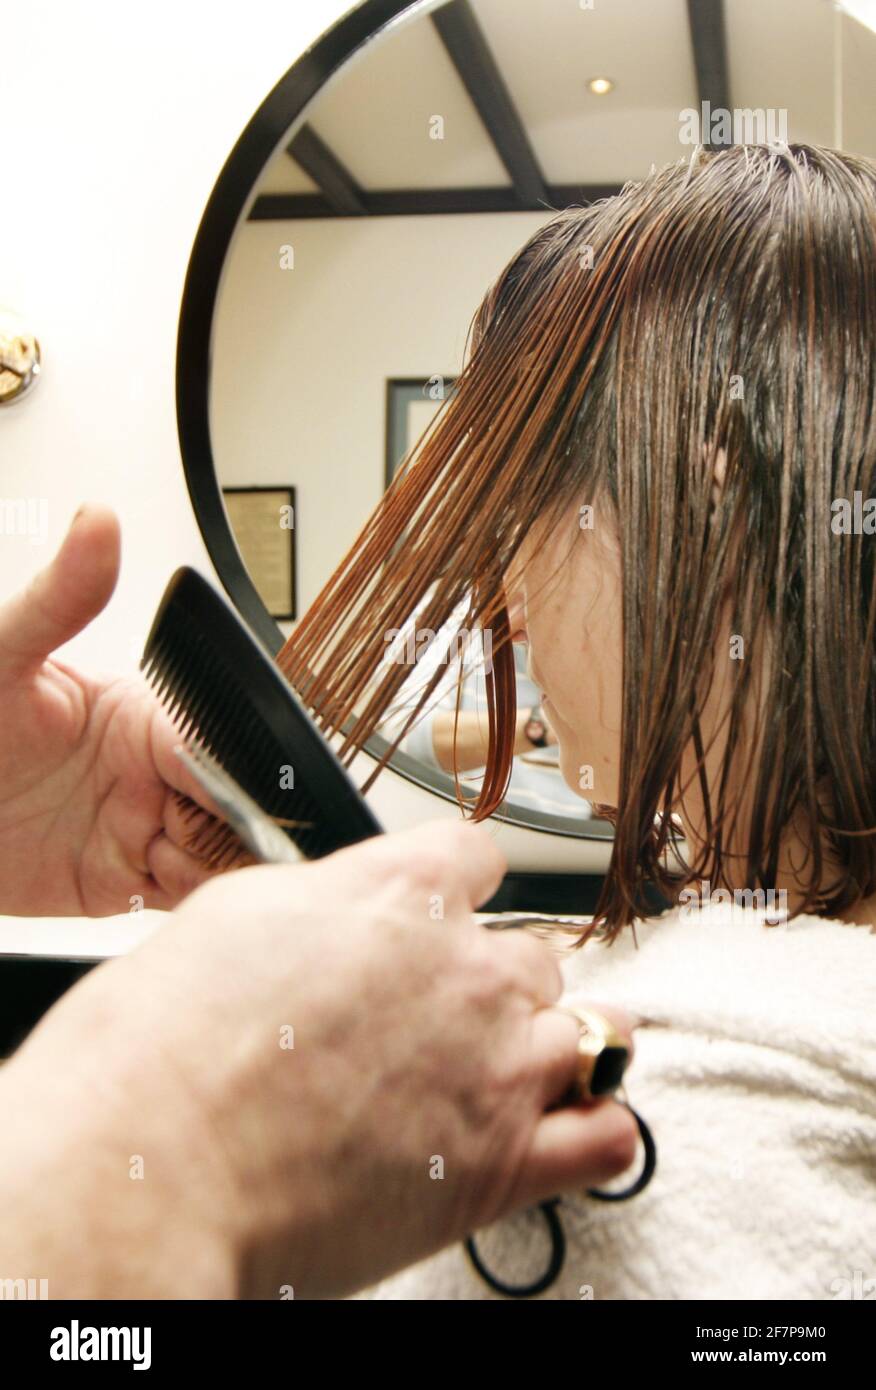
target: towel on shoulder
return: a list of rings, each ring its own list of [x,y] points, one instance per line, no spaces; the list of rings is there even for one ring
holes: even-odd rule
[[[582,1194],[566,1193],[559,1208],[568,1245],[561,1277],[540,1297],[552,1299],[876,1299],[876,930],[809,915],[771,926],[759,910],[718,903],[696,910],[686,907],[639,923],[610,946],[594,941],[564,956],[565,1005],[590,1000],[620,1005],[641,1019],[626,1091],[653,1131],[658,1151],[658,1171],[648,1188],[627,1202],[605,1205]],[[501,1297],[482,1282],[458,1245],[358,1295],[366,1299],[473,1300]],[[547,1263],[548,1245],[543,1218],[537,1211],[511,1217],[478,1234],[479,1249],[489,1268],[505,1283],[524,1284],[538,1277]]]

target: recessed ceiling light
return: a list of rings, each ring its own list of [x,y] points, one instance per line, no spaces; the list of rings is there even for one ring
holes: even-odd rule
[[[596,95],[605,95],[613,89],[614,83],[612,80],[605,77],[594,77],[588,81],[587,85],[589,90]]]

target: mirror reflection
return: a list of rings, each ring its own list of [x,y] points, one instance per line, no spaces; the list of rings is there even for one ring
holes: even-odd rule
[[[824,0],[613,1],[452,0],[414,7],[356,54],[299,117],[253,186],[249,207],[229,249],[214,321],[210,392],[212,448],[230,523],[249,574],[283,634],[288,636],[348,549],[393,476],[449,396],[464,364],[472,315],[508,260],[559,209],[607,198],[656,167],[688,160],[697,144],[805,142],[876,156],[876,32]],[[514,648],[519,716],[507,808],[523,820],[552,815],[568,832],[609,833],[594,815],[585,774],[574,786],[561,774],[556,737],[520,643]],[[474,650],[457,698],[458,671],[449,669],[425,718],[404,738],[401,749],[452,794],[454,729],[460,783],[476,789],[486,749],[484,674]],[[387,737],[431,665],[427,658],[386,727]]]

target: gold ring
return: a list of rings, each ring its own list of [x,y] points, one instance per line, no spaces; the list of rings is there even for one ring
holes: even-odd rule
[[[630,1048],[625,1038],[611,1021],[593,1009],[555,1006],[574,1018],[579,1025],[579,1035],[577,1047],[578,1064],[574,1085],[577,1096],[586,1100],[613,1093],[622,1085],[623,1076],[630,1059]]]

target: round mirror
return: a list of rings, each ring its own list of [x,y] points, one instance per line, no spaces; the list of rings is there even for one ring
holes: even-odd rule
[[[222,170],[198,234],[186,284],[179,336],[178,409],[184,463],[194,507],[220,578],[245,619],[274,653],[322,588],[463,368],[469,324],[479,303],[507,261],[556,210],[610,196],[656,166],[687,159],[697,144],[805,142],[876,156],[876,4],[860,0],[839,8],[825,0],[494,0],[454,0],[414,4],[369,0],[342,20],[289,70],[256,113]],[[515,824],[609,845],[612,829],[560,775],[554,743],[522,664],[518,669],[518,705],[522,714],[511,786],[498,816]],[[392,757],[395,772],[441,796],[457,799],[447,760],[448,696]],[[477,730],[480,693],[475,676],[464,687],[463,705]],[[462,773],[476,783],[479,747],[473,731]],[[379,757],[387,744],[375,737],[368,749]]]

